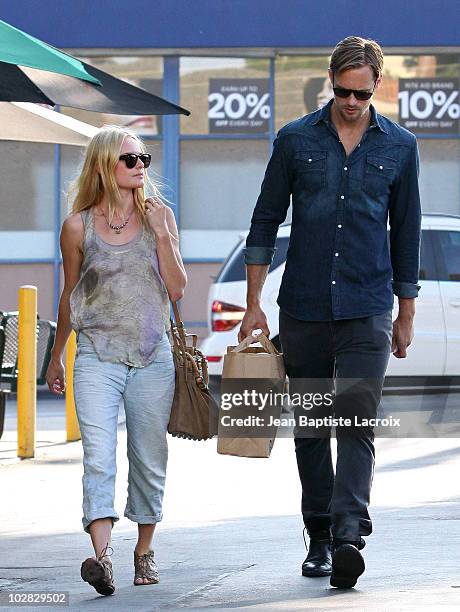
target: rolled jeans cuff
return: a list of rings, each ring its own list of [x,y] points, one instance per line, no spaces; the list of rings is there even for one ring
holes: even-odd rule
[[[163,517],[162,513],[157,514],[152,516],[144,515],[137,515],[127,511],[125,511],[124,516],[130,520],[139,524],[155,524],[161,521]]]
[[[115,522],[119,521],[119,517],[117,513],[113,509],[109,509],[105,510],[103,509],[90,518],[91,517],[84,516],[82,519],[82,523],[84,531],[89,534],[90,530],[89,528],[92,523],[96,520],[101,519],[108,518],[112,520],[112,529]]]

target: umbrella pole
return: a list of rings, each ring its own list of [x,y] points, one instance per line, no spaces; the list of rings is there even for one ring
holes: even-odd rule
[[[53,281],[53,311],[57,321],[60,292],[60,244],[59,240],[61,224],[61,204],[60,200],[61,194],[61,147],[57,143],[54,147],[54,248]]]
[[[180,149],[180,143],[179,138],[180,132],[179,115],[165,115],[163,118],[163,174],[166,178],[168,190],[167,197],[172,200],[172,207],[178,227],[180,226],[179,217],[179,190],[180,186],[179,177]],[[179,57],[165,57],[164,62],[163,89],[163,96],[176,104],[179,100],[180,95],[179,76]]]

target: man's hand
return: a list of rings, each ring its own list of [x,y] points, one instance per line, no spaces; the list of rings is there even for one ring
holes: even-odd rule
[[[238,336],[238,341],[241,342],[255,330],[260,329],[268,338],[270,333],[269,330],[266,317],[260,306],[251,306],[246,310]]]
[[[411,343],[414,337],[413,322],[413,317],[404,317],[398,316],[393,324],[392,352],[396,358],[404,358],[408,355],[406,349]]]

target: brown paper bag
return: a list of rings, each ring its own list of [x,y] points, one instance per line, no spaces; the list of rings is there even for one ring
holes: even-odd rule
[[[265,384],[266,388],[275,388],[284,392],[285,372],[283,356],[263,333],[256,336],[251,335],[244,339],[237,347],[231,346],[227,347],[227,353],[224,358],[222,381],[222,389],[231,388],[233,383],[237,386],[242,387],[246,379],[250,385],[250,380],[261,379],[261,386]],[[219,418],[217,453],[243,457],[269,457],[274,443],[277,427],[273,426],[264,430],[264,437],[244,436],[244,428],[240,428],[237,435],[230,437],[228,431],[226,432],[221,419],[224,414],[221,403]],[[270,410],[273,416],[279,418],[281,410],[280,406],[276,406]],[[255,347],[249,346],[257,341],[261,346]],[[247,426],[247,430],[250,435],[251,426]],[[244,407],[240,411],[244,417]]]

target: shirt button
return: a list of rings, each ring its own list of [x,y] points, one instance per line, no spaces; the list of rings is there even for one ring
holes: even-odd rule
[[[356,146],[358,146],[358,148],[362,145],[360,143]]]
[[[346,198],[344,197],[346,196],[342,195],[340,197],[342,200]]]
[[[342,225],[340,224],[337,226],[340,230],[342,227]]]
[[[339,254],[337,251],[335,254],[335,257],[338,257],[339,255]]]
[[[383,166],[380,165],[379,168],[379,170],[383,170]]]
[[[347,171],[348,169],[349,168],[345,166],[343,169],[345,170],[343,171]]]
[[[312,162],[312,158],[309,158],[308,161],[310,164]]]
[[[336,281],[332,281],[332,284],[335,285],[336,283]]]

